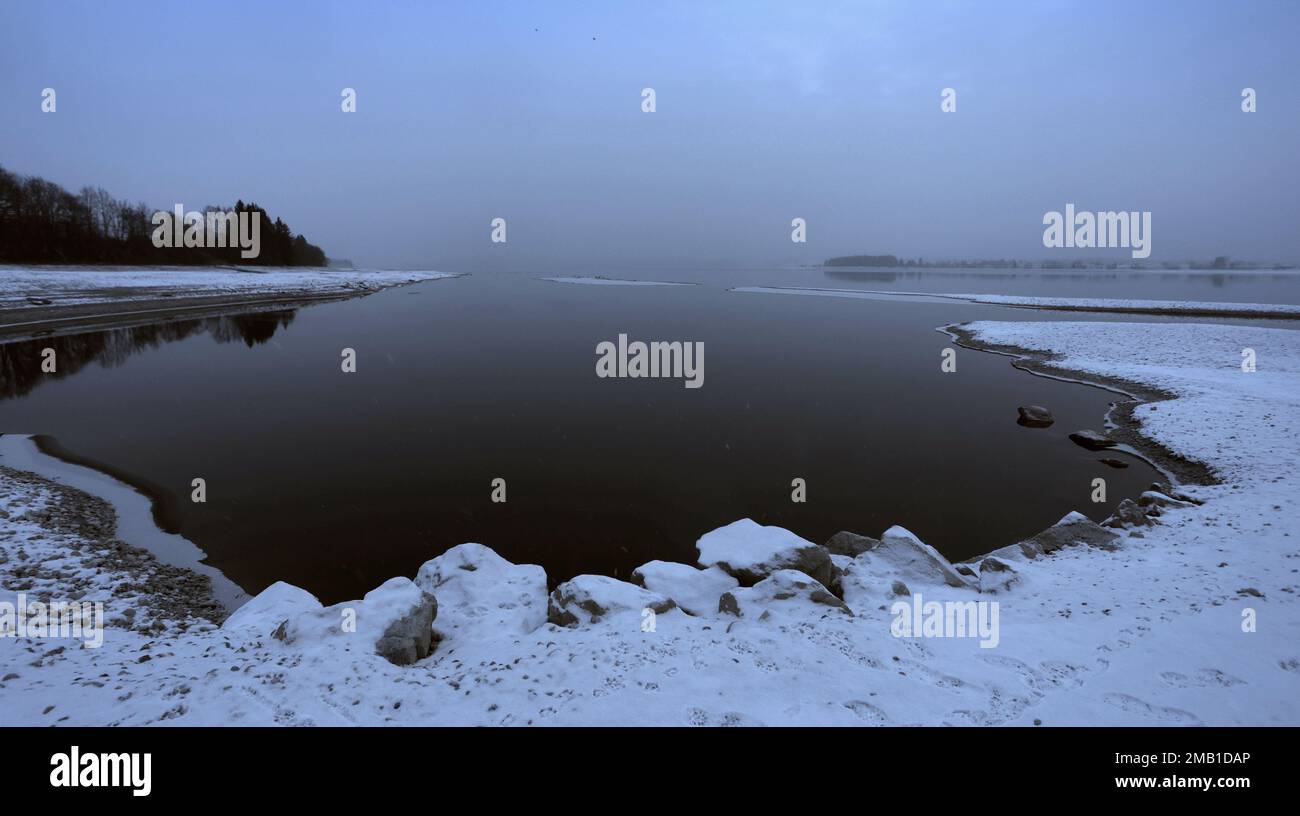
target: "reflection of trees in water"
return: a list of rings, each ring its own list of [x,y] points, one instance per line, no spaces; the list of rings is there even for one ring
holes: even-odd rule
[[[92,362],[106,368],[119,366],[134,354],[205,333],[219,343],[244,342],[249,348],[267,342],[280,329],[289,326],[296,314],[296,310],[277,310],[163,323],[50,337],[0,344],[0,400],[25,395],[46,379],[60,379],[74,374]],[[55,349],[57,366],[54,373],[41,372],[42,353],[45,348]]]

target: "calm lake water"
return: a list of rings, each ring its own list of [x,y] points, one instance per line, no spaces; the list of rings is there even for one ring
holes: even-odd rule
[[[901,272],[810,270],[609,273],[611,277],[698,282],[674,287],[566,285],[523,274],[483,274],[389,290],[369,297],[289,311],[83,334],[0,346],[0,431],[51,434],[64,448],[154,485],[166,523],[205,549],[211,563],[252,593],[280,578],[307,588],[327,603],[359,596],[393,575],[412,575],[422,562],[463,541],[482,542],[514,561],[542,564],[553,582],[585,571],[622,577],[652,558],[692,562],[699,535],[742,517],[786,527],[817,543],[843,528],[874,536],[900,523],[956,561],[1033,534],[1073,509],[1103,519],[1118,500],[1143,490],[1159,474],[1134,458],[1126,470],[1110,469],[1065,437],[1079,428],[1099,428],[1113,393],[1016,372],[1007,358],[959,349],[957,373],[940,372],[940,351],[952,343],[934,328],[954,321],[1108,319],[949,302],[855,300],[728,292],[731,286],[800,286],[1101,297],[1174,298],[1300,303],[1300,280],[1294,277],[1135,276],[1131,273]],[[595,376],[596,345],[623,333],[640,340],[703,341],[705,386],[688,390],[679,379],[602,379]],[[1050,406],[1058,421],[1048,430],[1018,427],[1015,407],[1030,402]],[[38,374],[40,348],[59,348],[60,377]],[[1091,504],[1091,479],[1107,478],[1110,503]],[[207,504],[188,501],[194,477],[207,480]],[[340,351],[357,350],[357,373],[340,371]],[[807,503],[790,501],[795,477],[807,482]],[[490,500],[494,478],[507,480],[507,502]]]

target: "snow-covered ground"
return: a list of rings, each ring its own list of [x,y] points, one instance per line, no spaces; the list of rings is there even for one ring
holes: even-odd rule
[[[454,276],[441,272],[265,267],[56,267],[0,266],[0,311],[14,309],[186,297],[270,297],[280,295],[323,295],[335,293],[374,291],[385,287]]]
[[[1300,318],[1300,305],[1201,301],[1013,296],[963,293],[938,293],[806,287],[770,287],[751,286],[734,288],[736,292],[834,297],[878,300],[893,299],[931,301],[937,299],[959,300],[987,304],[1062,310],[1154,314],[1248,317]]]
[[[826,548],[744,519],[700,538],[702,569],[655,562],[639,570],[644,587],[591,575],[561,584],[548,598],[541,568],[510,564],[485,547],[464,544],[426,563],[412,579],[395,578],[359,600],[324,608],[304,591],[277,583],[218,628],[200,623],[157,625],[150,609],[129,616],[145,623],[124,627],[124,607],[148,605],[133,581],[101,559],[103,527],[78,528],[58,485],[0,469],[0,582],[5,594],[76,589],[106,600],[111,627],[97,650],[68,641],[0,638],[0,720],[6,724],[542,724],[787,725],[791,724],[1300,725],[1300,442],[1300,331],[1217,325],[983,322],[968,327],[980,341],[1053,352],[1072,370],[1140,381],[1181,396],[1137,411],[1143,430],[1172,450],[1214,466],[1223,483],[1144,496],[1156,523],[1107,531],[1073,515],[1045,536],[956,568],[901,528],[856,531],[881,540],[839,535]],[[894,604],[920,594],[925,602],[996,602],[996,627],[978,637],[899,637]],[[436,642],[426,658],[411,640],[426,592],[437,598]],[[375,650],[410,650],[413,664],[395,665]],[[1257,371],[1242,371],[1242,348],[1256,351]]]

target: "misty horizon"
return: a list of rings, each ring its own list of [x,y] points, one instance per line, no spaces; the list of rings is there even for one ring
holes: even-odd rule
[[[744,13],[674,4],[574,11],[511,6],[510,13],[464,5],[355,9],[325,4],[310,18],[283,7],[214,17],[194,8],[171,9],[156,21],[86,2],[54,23],[40,6],[9,7],[0,37],[0,96],[12,101],[0,133],[0,163],[14,173],[43,176],[74,191],[87,184],[160,209],[245,199],[262,202],[334,257],[369,266],[470,271],[529,268],[798,266],[842,255],[883,252],[905,258],[1103,258],[1128,263],[1127,250],[1048,250],[1042,244],[1044,213],[1065,207],[1153,212],[1153,252],[1147,264],[1221,256],[1257,262],[1296,262],[1300,238],[1294,224],[1300,108],[1293,85],[1300,59],[1290,41],[1300,10],[1287,3],[1253,3],[1247,12],[1199,4],[1102,5],[1063,2],[1029,13],[1008,8],[836,4],[814,10],[744,4]],[[508,244],[489,242],[489,223],[500,216],[510,223]],[[1247,116],[1239,105],[1246,86],[1258,93],[1258,111]],[[791,219],[807,221],[807,243],[790,242]],[[41,92],[58,91],[58,114],[42,113]],[[356,89],[356,113],[339,111],[343,88]],[[939,110],[943,88],[956,89],[956,112]],[[656,89],[656,112],[641,111],[643,88]]]

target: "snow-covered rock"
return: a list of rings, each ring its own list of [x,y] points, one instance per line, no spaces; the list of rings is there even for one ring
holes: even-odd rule
[[[632,580],[649,590],[672,600],[682,609],[691,615],[712,615],[717,613],[719,599],[722,593],[737,588],[740,582],[717,566],[701,569],[685,564],[655,560],[639,567],[632,573]]]
[[[428,656],[431,648],[432,623],[437,614],[437,600],[406,577],[395,577],[366,594],[361,601],[350,601],[300,613],[284,621],[272,633],[270,637],[298,650],[312,650],[355,643],[397,665],[406,665]]]
[[[852,558],[875,547],[879,544],[880,540],[846,531],[841,531],[832,536],[824,545],[827,551],[833,556],[840,555]]]
[[[1160,516],[1165,508],[1186,508],[1195,506],[1193,502],[1186,501],[1178,499],[1158,490],[1149,490],[1142,493],[1138,499],[1138,504],[1148,516]]]
[[[823,585],[798,570],[778,570],[753,586],[724,593],[719,602],[719,612],[740,617],[763,617],[780,603],[783,611],[793,609],[822,615],[832,611],[852,616],[850,608]]]
[[[559,626],[573,626],[581,624],[593,624],[609,617],[633,613],[640,616],[648,609],[657,614],[666,612],[677,606],[673,600],[650,590],[606,576],[594,575],[580,575],[559,585],[550,595],[548,609],[548,620]]]
[[[698,560],[702,567],[717,566],[744,584],[754,584],[776,571],[784,569],[793,569],[803,572],[824,585],[830,585],[835,580],[835,570],[826,549],[810,542],[783,528],[760,525],[750,519],[742,519],[703,535],[697,542]]]
[[[817,581],[796,569],[780,569],[752,586],[734,590],[723,594],[719,601],[718,612],[739,617],[764,617],[780,603],[784,612],[794,608],[801,608],[803,612],[813,612],[820,616],[832,611],[852,616],[854,611]]]
[[[547,583],[544,569],[536,565],[512,563],[485,546],[477,543],[465,543],[451,548],[441,555],[426,562],[421,566],[415,579],[415,584],[438,599],[438,632],[449,638],[472,637],[478,639],[531,632],[545,623],[547,616]]]
[[[1049,555],[1063,547],[1083,546],[1100,547],[1104,550],[1116,550],[1118,535],[1079,512],[1069,512],[1049,528],[1019,543],[993,551],[990,555],[1010,560],[1035,559],[1041,555]]]
[[[969,586],[969,582],[954,568],[952,564],[930,545],[926,544],[905,528],[896,525],[885,531],[878,546],[862,556],[886,563],[899,579],[919,584],[936,583],[940,582],[950,586],[962,588]]]
[[[1125,498],[1118,504],[1113,512],[1103,523],[1105,527],[1120,528],[1127,528],[1148,527],[1154,523],[1148,516],[1146,511],[1139,505],[1131,499]]]
[[[316,597],[305,590],[282,581],[277,581],[239,608],[223,623],[222,628],[228,630],[249,629],[260,635],[268,635],[285,621],[304,613],[320,610],[323,606]]]
[[[407,665],[429,655],[433,621],[437,614],[437,603],[434,596],[424,591],[408,578],[395,577],[363,596],[363,615],[368,633],[378,633],[375,642],[375,652],[396,665]]]
[[[979,570],[979,590],[985,594],[995,594],[1004,593],[1012,586],[1020,582],[1020,577],[1016,570],[1008,564],[994,557],[985,557],[980,563]]]

